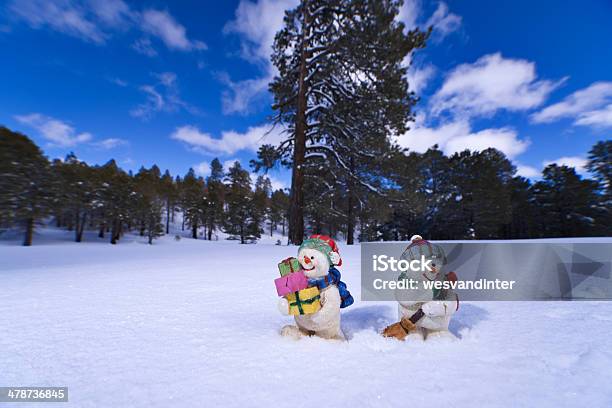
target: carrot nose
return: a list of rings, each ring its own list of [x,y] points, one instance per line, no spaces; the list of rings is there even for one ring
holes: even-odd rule
[[[311,263],[311,259],[308,257],[304,257],[304,263],[309,264]]]

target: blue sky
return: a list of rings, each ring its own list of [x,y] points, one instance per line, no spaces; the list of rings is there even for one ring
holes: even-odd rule
[[[73,151],[86,162],[103,163],[114,157],[123,168],[135,170],[155,163],[175,174],[184,174],[190,166],[205,176],[211,159],[218,156],[224,163],[238,159],[246,166],[261,143],[278,141],[278,131],[267,134],[270,98],[266,85],[275,72],[268,59],[274,34],[280,26],[284,10],[294,5],[296,0],[244,0],[235,2],[86,0],[17,0],[0,2],[0,47],[4,59],[0,67],[0,123],[31,136],[51,159]],[[566,163],[581,168],[589,148],[598,140],[610,139],[612,132],[612,24],[612,3],[606,0],[582,2],[556,1],[423,1],[407,0],[399,17],[410,27],[434,25],[434,33],[428,45],[409,59],[411,85],[422,97],[417,108],[417,121],[408,133],[396,137],[398,144],[420,152],[437,142],[447,154],[467,148],[482,149],[493,145],[508,154],[524,176],[536,177],[546,162]],[[288,185],[288,171],[272,173],[276,186]]]

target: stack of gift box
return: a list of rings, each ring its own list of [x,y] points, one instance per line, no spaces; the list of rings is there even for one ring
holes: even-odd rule
[[[289,314],[294,315],[298,315],[313,314],[320,310],[321,306],[320,301],[320,293],[318,287],[308,287],[308,280],[300,266],[299,261],[295,258],[287,258],[278,264],[281,277],[274,280],[278,295],[286,298],[289,304]]]

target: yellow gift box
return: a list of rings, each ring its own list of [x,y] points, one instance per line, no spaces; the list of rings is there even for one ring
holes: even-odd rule
[[[321,309],[320,296],[320,290],[316,287],[311,287],[287,295],[286,298],[289,304],[289,314],[292,315],[314,314]]]

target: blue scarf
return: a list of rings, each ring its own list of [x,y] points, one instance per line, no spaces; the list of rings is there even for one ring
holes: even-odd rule
[[[352,296],[348,290],[346,284],[340,280],[341,276],[340,272],[332,266],[329,270],[328,274],[322,278],[312,279],[308,279],[309,286],[316,287],[321,290],[331,285],[336,285],[339,291],[341,299],[341,303],[340,307],[345,308],[353,304],[354,300]]]

